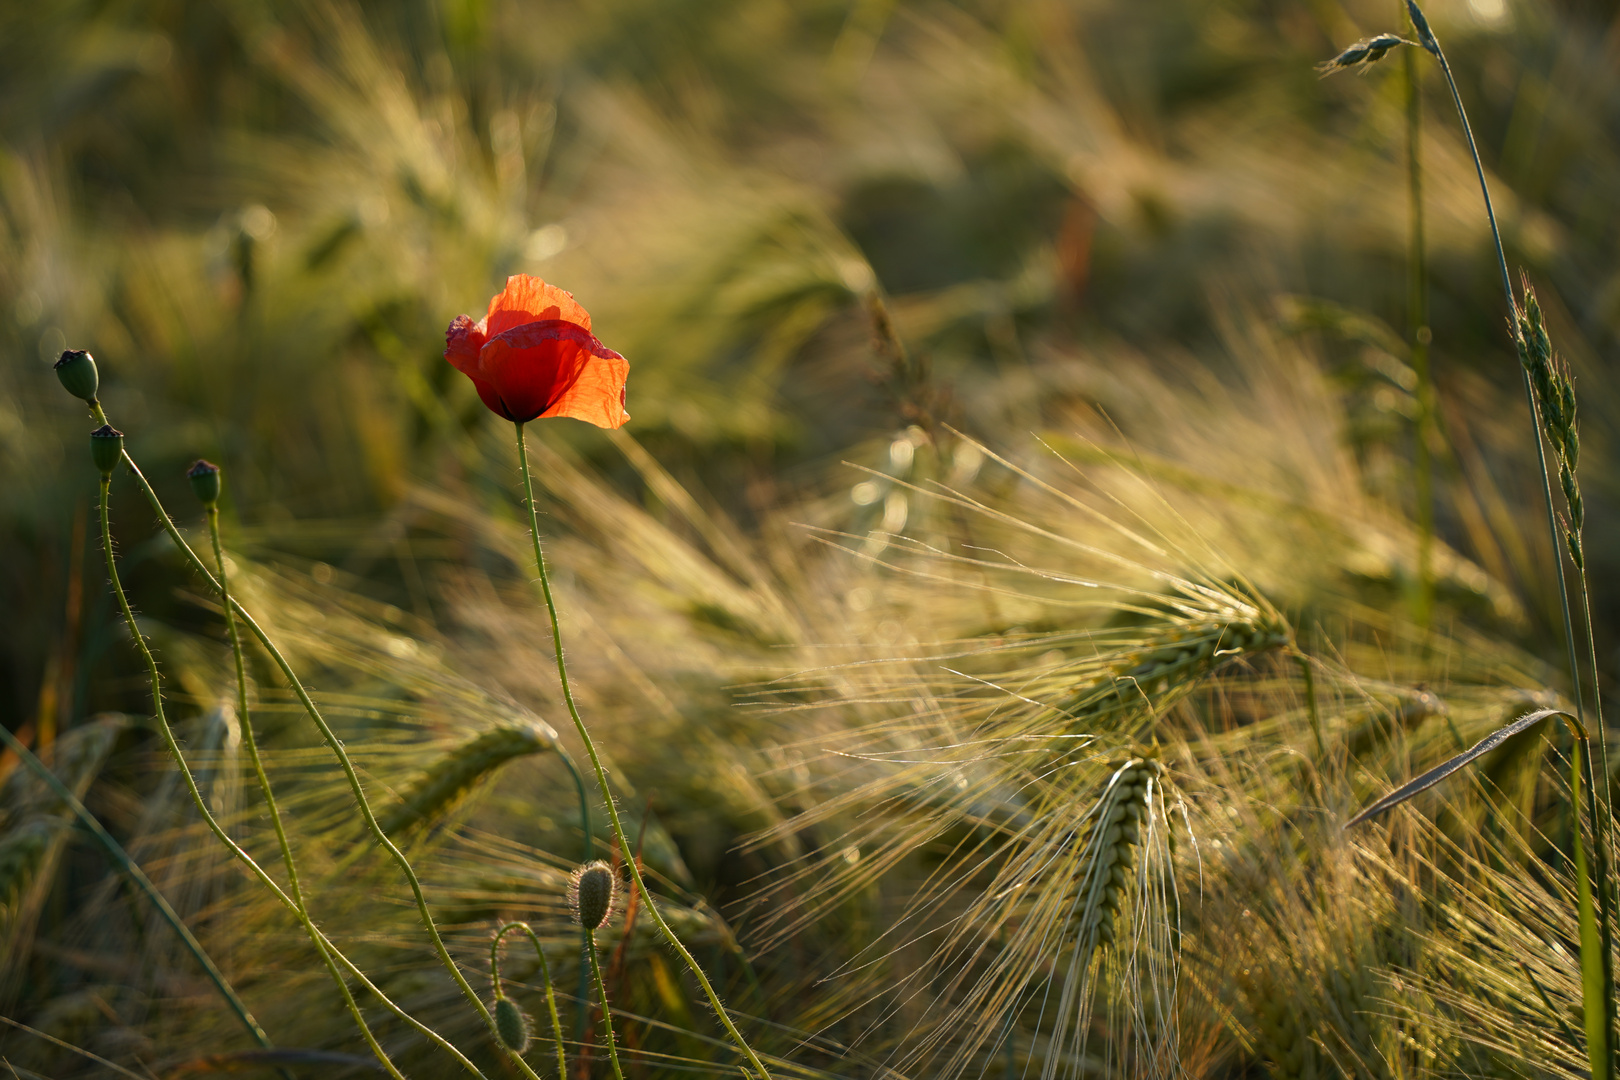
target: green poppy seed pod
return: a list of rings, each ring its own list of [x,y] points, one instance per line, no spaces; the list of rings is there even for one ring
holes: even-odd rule
[[[221,491],[220,467],[200,458],[189,469],[186,475],[197,498],[207,507],[211,508],[216,504]]]
[[[104,425],[91,433],[91,457],[103,477],[111,476],[122,455],[124,434],[108,425]]]
[[[606,924],[613,914],[618,890],[618,878],[607,863],[599,860],[576,869],[571,877],[567,899],[576,922],[590,930],[595,930]]]
[[[86,350],[65,350],[54,364],[54,370],[65,389],[76,397],[89,402],[95,402],[99,384],[97,368],[92,356]]]
[[[521,1054],[527,1050],[530,1039],[530,1027],[528,1018],[511,998],[501,997],[495,1001],[493,1011],[498,1036],[503,1046],[510,1051]]]

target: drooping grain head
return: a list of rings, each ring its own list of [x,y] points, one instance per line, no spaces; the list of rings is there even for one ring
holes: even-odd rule
[[[1056,707],[1071,723],[1074,731],[1084,731],[1109,714],[1140,707],[1154,714],[1219,667],[1243,656],[1251,656],[1285,646],[1291,638],[1286,624],[1272,612],[1248,610],[1191,622],[1171,622],[1138,649],[1121,655],[1111,668],[1057,701]]]
[[[575,921],[589,930],[599,929],[611,919],[617,906],[619,891],[619,878],[606,862],[599,860],[576,869],[570,879],[567,896],[571,913]]]
[[[506,725],[493,729],[458,747],[433,763],[396,805],[380,815],[379,823],[384,832],[392,837],[418,824],[430,824],[439,818],[486,776],[513,758],[550,751],[557,746],[556,733],[543,723]]]

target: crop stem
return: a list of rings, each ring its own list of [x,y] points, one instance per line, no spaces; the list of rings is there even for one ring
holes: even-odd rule
[[[1605,1034],[1608,1044],[1604,1049],[1609,1076],[1615,1076],[1614,1033],[1616,1007],[1612,963],[1612,897],[1614,883],[1610,880],[1609,859],[1612,837],[1612,821],[1606,792],[1609,773],[1605,733],[1599,723],[1597,733],[1597,764],[1605,779],[1604,795],[1599,795],[1595,780],[1593,754],[1587,753],[1585,763],[1592,804],[1593,866],[1598,896],[1599,922],[1607,1019]],[[1521,376],[1538,455],[1548,530],[1551,540],[1577,722],[1586,730],[1584,701],[1559,529],[1557,524],[1541,420],[1529,371],[1521,364]],[[1495,247],[1499,271],[1512,324],[1517,328],[1519,308],[1513,292],[1504,250],[1481,159],[1456,82],[1443,51],[1415,0],[1406,1],[1422,46],[1436,57],[1450,89],[1476,170]],[[1599,694],[1594,650],[1592,676],[1594,697]],[[1582,596],[1586,595],[1585,574],[1582,568]]]

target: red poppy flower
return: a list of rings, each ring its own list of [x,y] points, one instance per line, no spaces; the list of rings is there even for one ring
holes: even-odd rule
[[[485,319],[475,324],[467,314],[456,317],[447,330],[446,360],[471,379],[482,401],[495,413],[516,422],[559,416],[574,417],[605,428],[618,428],[630,419],[624,407],[628,360],[603,345],[590,331],[590,316],[568,293],[530,275],[511,275],[503,292],[492,299]]]

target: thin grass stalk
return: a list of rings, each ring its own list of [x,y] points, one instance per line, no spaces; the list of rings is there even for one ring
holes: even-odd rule
[[[147,667],[155,722],[169,752],[181,774],[193,802],[211,831],[230,850],[266,885],[275,888],[273,881],[248,853],[230,837],[210,811],[169,725],[163,708],[161,676],[154,657],[144,639],[118,575],[110,528],[109,499],[111,476],[103,475],[100,481],[99,512],[106,567],[110,583],[132,639]],[[379,1063],[397,1080],[404,1080],[366,1023],[345,983],[317,936],[302,903],[291,903],[292,908],[299,916],[328,969],[338,984],[350,1012]]]
[[[1419,535],[1417,577],[1414,611],[1416,621],[1426,634],[1431,624],[1434,597],[1433,550],[1435,533],[1431,441],[1434,430],[1434,391],[1429,353],[1428,298],[1426,267],[1425,221],[1422,191],[1421,126],[1421,98],[1416,56],[1408,49],[1403,49],[1409,202],[1408,279],[1408,309],[1410,362],[1416,378],[1417,415],[1415,421],[1414,455],[1415,491]]]
[[[202,946],[143,870],[73,793],[44,763],[4,725],[0,723],[0,740],[58,797],[101,845],[117,868],[136,885],[181,940],[235,1016],[258,1045],[272,1050],[273,1044]]]
[[[234,596],[221,601],[228,604],[269,654],[341,765],[368,829],[401,868],[411,888],[419,912],[439,958],[498,1041],[494,1018],[465,978],[446,948],[429,911],[419,879],[406,858],[379,827],[349,756],[286,659],[259,624]],[[180,533],[152,487],[126,450],[120,459],[134,475],[166,532],[194,569],[216,593],[221,593],[220,584]],[[478,1074],[478,1069],[435,1032],[433,1041],[456,1054],[465,1067]],[[519,1055],[508,1055],[531,1080],[541,1080]],[[292,901],[260,869],[261,880],[281,896],[289,906]],[[215,833],[251,864],[251,858],[221,831]],[[394,1006],[394,1010],[425,1035],[432,1030],[411,1018]],[[368,982],[368,987],[386,1002],[380,991]]]
[[[1314,666],[1309,656],[1301,652],[1294,657],[1302,675],[1307,706],[1307,712],[1315,743],[1319,760],[1326,760],[1326,751],[1321,722],[1315,679]]]
[[[567,673],[557,611],[550,585],[540,539],[537,504],[534,497],[531,472],[527,458],[523,421],[515,422],[519,463],[530,513],[531,536],[540,582],[550,621],[561,689],[567,709],[591,760],[615,836],[622,852],[630,850],[600,756],[576,706]],[[749,1061],[760,1080],[771,1080],[770,1072],[736,1027],[702,968],[665,920],[653,900],[638,866],[633,859],[628,864],[634,884],[646,902],[646,906],[661,934],[691,970],[733,1042]],[[592,963],[597,964],[592,946]]]
[[[498,927],[491,949],[492,980],[499,994],[500,983],[498,949],[508,930],[520,929],[530,940],[535,950],[544,986],[548,1011],[553,1030],[559,1069],[558,1080],[567,1080],[567,1066],[564,1040],[555,998],[554,987],[542,946],[532,927],[523,922],[510,922]],[[590,930],[583,930],[589,938]]]
[[[1609,1020],[1605,965],[1589,963],[1592,952],[1602,947],[1593,902],[1593,884],[1589,876],[1579,823],[1574,831],[1574,858],[1576,874],[1578,925],[1582,961],[1581,976],[1584,1021],[1594,1078],[1603,1066],[1613,1075],[1612,1043],[1609,1039]],[[1573,800],[1578,804],[1582,758],[1590,759],[1589,739],[1578,735],[1572,742],[1571,780]],[[1590,811],[1596,814],[1595,795],[1588,769],[1587,798]],[[1602,1046],[1603,1058],[1592,1048]]]
[[[1605,796],[1601,816],[1595,805],[1592,809],[1593,861],[1598,897],[1600,952],[1604,972],[1603,984],[1606,1012],[1604,1057],[1608,1077],[1616,1077],[1614,1032],[1617,1006],[1612,961],[1613,883],[1609,866],[1613,824],[1609,816],[1609,802]],[[1543,489],[1547,525],[1553,548],[1558,590],[1577,721],[1586,729],[1584,704],[1571,609],[1542,428],[1542,419],[1529,372],[1521,365],[1521,378],[1532,423]],[[1481,159],[1456,82],[1443,51],[1415,0],[1407,0],[1407,7],[1422,46],[1437,58],[1453,98],[1475,167],[1495,247],[1501,279],[1513,327],[1518,328],[1519,314]],[[1606,780],[1609,774],[1605,732],[1598,725],[1598,763]],[[1597,795],[1593,754],[1584,756],[1589,794],[1595,803]],[[1598,695],[1596,656],[1591,649],[1594,696]],[[1587,593],[1582,568],[1582,596]]]

